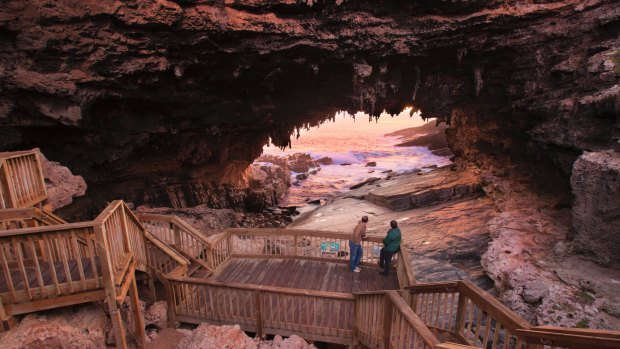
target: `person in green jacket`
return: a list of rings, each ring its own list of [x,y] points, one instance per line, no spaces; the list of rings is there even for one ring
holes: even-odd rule
[[[386,236],[383,240],[384,247],[381,249],[380,254],[379,266],[384,269],[380,274],[384,276],[388,276],[392,258],[394,254],[400,250],[401,236],[401,232],[397,225],[397,221],[393,220],[390,223],[391,228],[388,232]]]

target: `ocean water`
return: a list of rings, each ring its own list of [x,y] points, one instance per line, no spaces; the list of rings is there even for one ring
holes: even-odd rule
[[[314,128],[300,131],[299,137],[292,139],[291,148],[282,149],[269,145],[263,148],[263,154],[282,156],[297,153],[308,153],[315,159],[330,157],[335,162],[331,165],[322,165],[316,175],[310,175],[308,179],[299,182],[299,186],[293,185],[283,199],[282,205],[296,205],[303,206],[309,201],[319,199],[323,202],[349,190],[350,186],[372,177],[384,178],[388,174],[381,172],[390,171],[403,173],[433,165],[442,166],[450,163],[449,158],[434,155],[426,147],[396,147],[402,140],[397,137],[390,137],[385,135],[406,128],[420,126],[425,123],[417,112],[413,114],[407,109],[398,115],[383,114],[379,119],[369,119],[368,115],[361,113],[353,115],[343,112],[337,113],[334,119]],[[376,167],[365,166],[369,162],[376,162]],[[292,173],[292,182],[296,181],[295,177],[298,173]],[[347,162],[351,165],[341,166]]]

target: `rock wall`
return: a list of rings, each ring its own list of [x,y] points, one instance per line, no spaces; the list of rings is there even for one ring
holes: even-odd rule
[[[296,128],[318,124],[339,109],[365,111],[377,116],[382,110],[397,112],[410,105],[450,125],[447,133],[449,146],[457,156],[509,175],[513,171],[530,174],[531,187],[556,192],[571,201],[570,178],[574,161],[585,151],[619,150],[620,116],[620,6],[615,0],[481,1],[427,2],[321,1],[303,2],[270,0],[197,2],[164,0],[66,0],[51,2],[36,0],[10,0],[0,4],[0,150],[12,150],[39,146],[48,157],[67,165],[88,182],[90,203],[78,202],[82,210],[118,197],[138,204],[194,206],[198,204],[244,206],[229,190],[243,182],[243,174],[268,140],[285,147]]]
[[[574,165],[571,180],[575,201],[572,210],[574,242],[579,251],[591,256],[596,262],[603,265],[620,267],[620,227],[618,223],[620,218],[620,153],[611,151],[605,152],[587,152],[580,156]]]

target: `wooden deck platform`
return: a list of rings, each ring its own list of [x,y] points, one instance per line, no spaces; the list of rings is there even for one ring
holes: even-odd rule
[[[395,272],[386,277],[379,274],[380,268],[362,267],[361,273],[354,273],[349,270],[348,263],[295,259],[265,258],[232,258],[216,276],[215,280],[221,282],[230,282],[310,290],[347,293],[382,290],[399,289],[398,280]]]

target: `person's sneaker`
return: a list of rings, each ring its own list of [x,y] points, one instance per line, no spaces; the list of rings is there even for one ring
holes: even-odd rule
[[[361,271],[361,269],[357,268],[353,270],[353,272],[358,273],[362,272]]]

